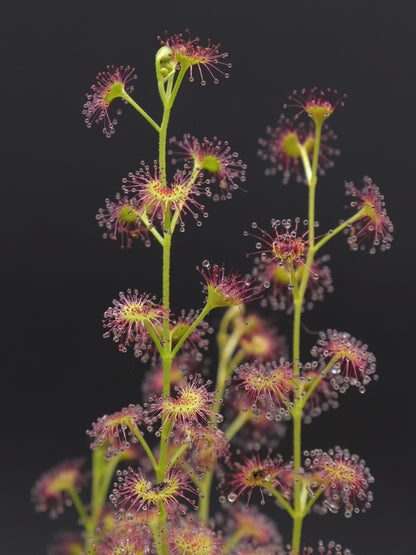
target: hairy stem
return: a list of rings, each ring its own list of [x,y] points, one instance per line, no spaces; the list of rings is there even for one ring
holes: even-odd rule
[[[144,224],[148,230],[149,230],[159,243],[162,247],[163,245],[163,238],[160,234],[151,224],[147,215],[145,211],[138,215]]]
[[[166,160],[166,154],[167,132],[171,110],[177,93],[186,71],[182,66],[172,92],[168,98],[163,85],[158,78],[159,89],[164,106],[162,121],[159,134],[159,169],[162,183],[165,187],[167,183]],[[164,217],[163,228],[163,256],[162,279],[163,306],[170,315],[170,273],[172,232],[171,227],[171,208],[168,203]],[[169,322],[167,318],[163,324],[163,342],[161,356],[163,363],[163,396],[169,395],[171,377],[172,351]],[[159,464],[157,470],[157,478],[159,482],[164,480],[167,469],[167,456],[169,437],[173,424],[165,419],[162,423]],[[168,553],[168,547],[166,533],[166,508],[161,504],[160,509],[159,537],[161,541],[160,551],[164,555]]]
[[[315,228],[315,195],[322,123],[315,121],[315,137],[312,164],[310,169],[309,159],[305,160],[302,156],[309,191],[308,200],[308,250],[303,274],[298,288],[294,289],[294,312],[293,335],[293,366],[295,376],[300,377],[300,341],[301,315],[304,298],[314,258]],[[295,396],[295,406],[291,412],[293,420],[293,450],[294,476],[298,476],[301,465],[301,435],[303,408],[303,401],[300,395],[300,379],[297,380],[298,391]],[[301,487],[300,481],[296,479],[294,485],[294,505],[292,539],[292,550],[295,555],[299,554],[303,517]]]

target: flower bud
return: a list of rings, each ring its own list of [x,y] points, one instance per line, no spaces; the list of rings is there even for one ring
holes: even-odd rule
[[[170,48],[166,46],[162,46],[156,53],[156,70],[160,76],[164,78],[175,71],[177,66],[176,60],[173,56],[173,52]]]

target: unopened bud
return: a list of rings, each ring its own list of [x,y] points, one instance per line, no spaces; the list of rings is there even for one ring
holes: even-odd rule
[[[175,71],[177,63],[174,57],[173,52],[170,48],[166,46],[162,46],[156,53],[156,64],[157,70],[160,76],[164,78]]]

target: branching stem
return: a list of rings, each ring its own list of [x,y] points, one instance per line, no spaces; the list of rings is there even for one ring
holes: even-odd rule
[[[145,451],[156,473],[158,472],[158,465],[156,460],[147,442],[136,426],[135,425],[132,429],[135,436]]]
[[[67,490],[76,509],[87,534],[89,534],[92,532],[90,528],[91,520],[78,493],[74,488],[69,488]]]
[[[314,148],[311,169],[308,157],[302,156],[309,191],[308,200],[308,250],[305,265],[305,270],[302,275],[298,288],[294,288],[293,292],[294,310],[293,337],[293,367],[295,376],[300,378],[300,341],[301,315],[305,292],[307,286],[314,257],[315,225],[315,192],[317,180],[317,170],[319,157],[320,141],[322,123],[317,122],[315,126],[315,133]],[[301,467],[301,429],[302,425],[303,401],[300,394],[300,380],[297,380],[298,392],[295,397],[294,408],[291,412],[293,421],[293,452],[294,474],[297,478]],[[294,483],[294,505],[293,514],[292,549],[294,554],[298,555],[300,547],[302,524],[303,520],[301,486],[300,480],[296,479]]]
[[[142,107],[138,104],[126,93],[125,93],[123,98],[132,106],[147,120],[158,133],[160,132],[160,128],[159,126]]]

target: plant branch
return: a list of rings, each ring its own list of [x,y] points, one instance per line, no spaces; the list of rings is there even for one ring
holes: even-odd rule
[[[139,216],[141,220],[149,231],[157,240],[162,247],[163,247],[163,238],[160,234],[151,224],[145,211],[141,214],[139,214]]]
[[[197,317],[189,327],[180,338],[172,351],[172,358],[174,358],[181,347],[191,334],[197,326],[205,317],[210,311],[207,304],[202,310],[198,317]]]
[[[140,432],[141,431],[135,425],[132,429],[134,435],[141,445],[145,451],[156,473],[158,472],[158,465],[156,460],[147,442],[144,437]]]
[[[87,533],[91,533],[90,526],[90,518],[80,497],[78,493],[73,487],[67,489],[68,494],[69,494],[74,505],[78,513],[80,518]]]
[[[230,425],[225,432],[226,437],[229,442],[233,438],[249,419],[250,413],[252,411],[246,410],[248,411],[243,411],[239,413],[239,414],[233,421]]]
[[[122,97],[141,114],[152,126],[159,134],[160,132],[160,128],[159,126],[142,107],[138,104],[126,93]]]
[[[332,357],[320,374],[313,380],[310,386],[307,391],[306,395],[302,399],[301,406],[303,408],[315,389],[326,375],[327,373],[334,365],[339,358],[339,355],[335,355],[337,356]]]
[[[314,247],[314,251],[315,253],[325,244],[336,235],[344,229],[352,224],[358,220],[362,217],[364,213],[364,208],[358,212],[345,221],[339,225],[334,229],[323,237]]]
[[[282,505],[292,518],[294,518],[295,514],[293,508],[276,489],[270,484],[266,485],[263,486],[270,491],[273,495]]]

